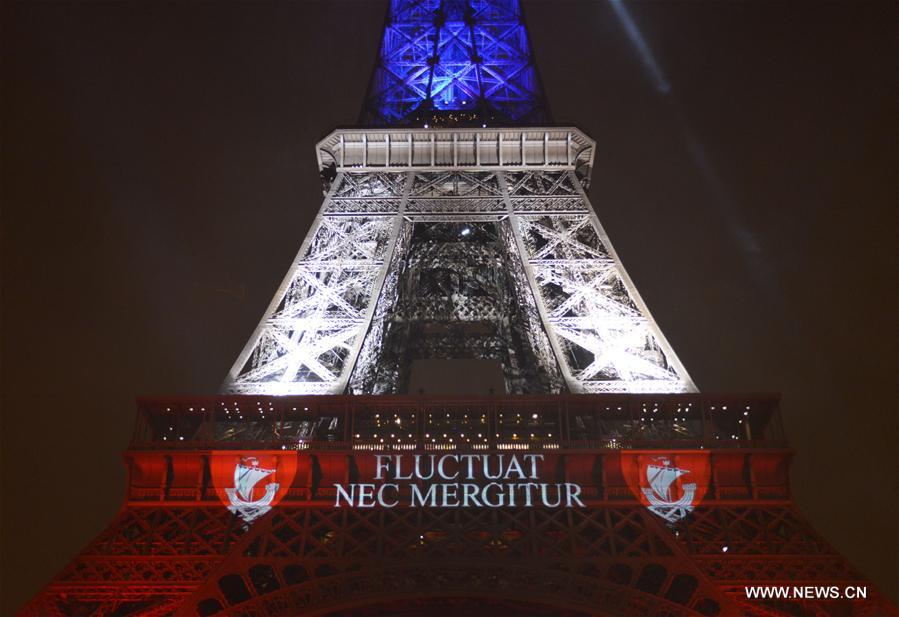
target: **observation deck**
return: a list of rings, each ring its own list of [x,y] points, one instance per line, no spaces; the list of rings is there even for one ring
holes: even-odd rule
[[[779,412],[779,396],[767,394],[744,395],[684,394],[591,394],[579,395],[485,396],[274,396],[220,395],[209,397],[143,397],[138,400],[138,420],[130,449],[256,449],[404,451],[499,450],[540,450],[717,449],[786,447]]]
[[[387,128],[347,128],[334,130],[316,145],[316,154],[319,170],[325,176],[339,172],[386,172],[458,170],[467,171],[525,170],[560,171],[574,170],[584,189],[588,188],[596,147],[595,141],[577,128],[568,126],[544,127],[492,127],[470,128],[428,127],[418,128],[399,127]]]
[[[375,455],[443,455],[447,454],[540,455],[549,478],[581,485],[586,505],[639,503],[622,475],[621,457],[634,455],[672,457],[708,454],[711,474],[705,501],[785,503],[790,499],[788,469],[791,455],[783,436],[776,395],[655,394],[651,395],[581,395],[489,396],[251,396],[229,395],[189,398],[144,397],[138,400],[138,420],[127,457],[130,473],[128,502],[133,505],[173,502],[183,505],[217,501],[209,464],[214,453],[264,452],[298,459],[297,472],[282,505],[334,507],[335,485],[371,476]]]

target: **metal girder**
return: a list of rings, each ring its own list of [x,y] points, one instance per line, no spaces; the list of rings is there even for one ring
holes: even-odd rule
[[[289,614],[302,601],[302,612],[312,614],[340,605],[368,604],[379,597],[367,581],[382,581],[375,587],[388,599],[405,595],[454,594],[454,580],[462,586],[455,592],[487,598],[513,595],[601,615],[642,615],[647,614],[696,615],[695,609],[710,603],[725,609],[731,602],[680,553],[671,534],[655,524],[650,515],[637,508],[610,508],[583,513],[560,510],[431,510],[407,509],[394,511],[334,510],[280,511],[258,523],[234,550],[245,558],[226,561],[185,604],[178,614],[191,615],[203,603],[225,607],[235,614],[252,614],[252,606],[264,607],[262,614]],[[235,605],[226,586],[242,584],[250,597]],[[516,583],[522,575],[530,582],[531,592]],[[343,591],[338,594],[323,591],[336,585]],[[389,581],[409,580],[399,588]],[[285,601],[291,608],[276,609]]]
[[[339,177],[329,194],[293,265],[260,324],[232,369],[223,388],[230,392],[250,394],[329,394],[343,391],[361,341],[360,336],[367,328],[398,230],[405,176],[401,174],[370,174],[365,176]],[[339,189],[357,198],[352,201],[360,206],[354,216],[328,215],[328,205]],[[383,195],[394,199],[397,216],[367,213],[360,195],[369,196],[381,203]]]
[[[841,557],[817,539],[815,533],[786,506],[708,506],[697,509],[697,516],[668,527],[640,506],[619,505],[585,510],[545,509],[336,509],[328,507],[278,507],[247,530],[236,521],[212,535],[225,542],[214,556],[204,553],[206,544],[192,544],[188,527],[171,523],[184,519],[186,511],[203,520],[218,520],[225,508],[207,504],[175,509],[163,505],[127,509],[113,526],[122,532],[99,538],[22,613],[26,615],[122,615],[195,614],[264,615],[319,614],[413,597],[424,598],[455,594],[486,599],[514,597],[533,606],[543,605],[595,615],[734,615],[739,603],[752,615],[790,615],[790,606],[771,607],[740,598],[743,584],[798,584],[825,580],[832,583],[865,584]],[[736,552],[710,554],[693,540],[707,534],[708,518],[752,520],[752,525],[727,522],[727,530]],[[853,604],[848,615],[891,614],[890,605],[875,595],[869,602]],[[159,524],[129,531],[135,517]],[[800,603],[808,614],[816,614],[814,603]],[[770,536],[784,536],[785,541],[770,547]],[[792,525],[790,533],[783,533],[777,520]],[[168,554],[177,543],[179,555]]]
[[[770,606],[741,599],[742,584],[798,584],[826,580],[831,584],[865,584],[843,559],[818,540],[816,534],[786,506],[706,506],[671,528],[639,506],[614,505],[586,510],[556,509],[336,509],[328,507],[278,507],[246,529],[237,520],[218,527],[204,543],[198,533],[194,544],[186,518],[221,521],[230,516],[222,505],[199,504],[175,509],[165,504],[125,510],[108,532],[95,541],[23,611],[22,615],[193,615],[200,614],[263,615],[324,614],[339,609],[393,603],[409,598],[461,596],[500,600],[514,596],[529,605],[579,611],[591,615],[731,615],[742,609],[753,615],[792,615],[798,606],[808,615],[828,606],[802,602]],[[705,544],[693,544],[698,536],[713,538],[708,519],[720,519],[730,537],[744,535],[733,553],[706,554]],[[894,614],[891,606],[876,594],[866,602],[853,604],[846,615]],[[778,547],[770,546],[770,536],[781,536]],[[784,520],[790,527],[788,534],[779,529]],[[135,520],[149,523],[134,527]]]
[[[363,121],[367,124],[405,124],[436,116],[452,122],[462,122],[475,120],[537,123],[547,120],[541,91],[518,0],[392,0],[384,30],[378,58],[363,112]]]
[[[511,203],[512,217],[523,248],[541,309],[571,389],[577,392],[675,392],[694,391],[695,387],[663,337],[620,263],[591,208],[582,214],[536,214],[515,212],[516,204]],[[520,202],[540,196],[578,196],[590,204],[575,179],[567,174],[507,173],[510,201],[513,195]]]
[[[387,131],[354,140],[344,130],[324,140],[339,145],[338,159],[344,169],[348,161],[407,161],[414,171],[342,171],[336,177],[297,258],[263,320],[229,375],[225,391],[246,394],[337,394],[349,387],[353,393],[403,392],[412,357],[469,357],[498,359],[503,363],[508,392],[690,392],[695,388],[641,300],[595,216],[574,169],[572,145],[584,141],[562,130],[568,150],[551,148],[550,132],[544,131],[542,155],[559,154],[561,169],[518,169],[512,156],[503,157],[504,147],[516,140],[494,133],[497,168],[479,156],[473,169],[443,168],[444,162],[459,162],[462,143],[483,143],[477,130],[449,129],[437,132],[410,131],[405,141]],[[419,336],[423,324],[440,324],[447,329],[443,341]],[[484,323],[481,340],[457,328],[462,323]],[[416,144],[425,146],[422,169],[415,168]],[[527,147],[515,149],[526,163]],[[385,156],[371,154],[380,145]],[[519,131],[524,144],[528,130]]]
[[[407,601],[465,598],[501,604],[513,598],[529,610],[554,615],[732,615],[827,614],[827,601],[747,602],[743,585],[868,585],[801,517],[790,502],[787,467],[791,452],[778,447],[766,428],[776,417],[771,396],[657,395],[435,397],[359,396],[234,396],[142,400],[135,440],[126,455],[129,483],[125,507],[115,520],[20,613],[27,616],[62,615],[310,615],[394,608]],[[447,452],[447,442],[421,439],[439,430],[460,443],[475,427],[488,427],[497,437],[453,452],[505,452],[504,445],[543,453],[548,476],[580,483],[585,507],[562,508],[549,505],[489,507],[335,507],[334,483],[354,477],[377,445],[379,452]],[[667,453],[680,448],[660,425],[681,422],[687,444],[693,430],[710,438],[742,421],[754,421],[755,444],[736,442],[709,449],[709,492],[691,513],[676,522],[662,520],[643,505],[623,474],[622,458],[637,452],[589,440],[613,433],[628,442],[627,431],[651,441],[641,447]],[[213,459],[226,450],[270,450],[297,461],[284,499],[250,524],[229,510],[219,493],[223,476]],[[895,614],[895,609],[871,587],[868,599],[840,606],[852,617]],[[536,440],[513,444],[500,434],[528,430]],[[233,444],[220,428],[245,425]],[[308,447],[280,454],[300,434]],[[404,441],[374,439],[388,428]]]
[[[575,127],[481,128],[430,129],[396,127],[388,129],[360,128],[334,130],[316,145],[316,155],[320,171],[388,172],[449,170],[468,171],[499,170],[573,170],[584,187],[588,186],[595,153],[595,142]],[[550,195],[551,191],[536,191],[534,195]]]

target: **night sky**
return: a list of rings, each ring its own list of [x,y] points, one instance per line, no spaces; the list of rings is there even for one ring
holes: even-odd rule
[[[123,501],[125,475],[121,457],[130,437],[137,394],[213,394],[261,317],[322,201],[313,145],[332,128],[356,122],[376,53],[386,3],[337,1],[278,3],[6,3],[3,10],[2,245],[2,513],[3,616],[20,606],[111,521]],[[637,45],[607,2],[527,1],[525,7],[535,53],[555,122],[575,124],[599,142],[590,195],[601,221],[649,308],[701,391],[780,392],[786,432],[797,452],[792,471],[796,501],[816,528],[886,593],[897,598],[897,491],[897,171],[896,4],[659,2],[627,5],[644,45]]]

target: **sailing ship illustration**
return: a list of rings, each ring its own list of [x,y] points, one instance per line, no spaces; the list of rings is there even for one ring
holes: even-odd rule
[[[672,523],[684,518],[693,508],[693,500],[696,490],[696,483],[683,483],[679,486],[683,494],[678,498],[672,498],[672,486],[678,478],[689,473],[689,470],[671,466],[671,461],[666,458],[657,458],[646,465],[646,478],[650,488],[643,487],[642,491],[650,504],[649,509],[658,515]]]
[[[279,483],[270,482],[265,487],[265,493],[257,499],[253,499],[254,489],[261,480],[274,473],[277,470],[260,467],[257,457],[243,457],[240,462],[236,464],[234,472],[234,488],[224,489],[231,504],[228,509],[236,513],[248,523],[257,518],[269,510],[273,500],[279,488]]]

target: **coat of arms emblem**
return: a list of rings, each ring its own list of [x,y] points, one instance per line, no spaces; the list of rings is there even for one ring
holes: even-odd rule
[[[674,453],[664,452],[650,452],[626,451],[620,453],[621,470],[628,485],[633,493],[648,510],[673,525],[691,513],[700,502],[708,489],[710,472],[710,462],[708,452],[684,451]]]
[[[224,489],[230,502],[229,510],[239,515],[245,522],[249,523],[270,510],[272,502],[279,488],[279,483],[271,482],[264,486],[264,494],[258,497],[254,495],[260,493],[256,485],[265,478],[275,473],[276,469],[260,468],[258,459],[252,456],[243,457],[234,467],[234,487]]]
[[[227,509],[241,518],[247,526],[271,510],[286,496],[296,475],[299,458],[296,452],[286,451],[215,451],[210,454],[210,468],[212,481],[216,494]]]
[[[670,522],[676,522],[688,514],[693,508],[694,498],[696,491],[696,484],[679,481],[682,476],[689,474],[690,470],[671,466],[670,459],[663,457],[658,457],[647,464],[645,470],[646,480],[650,486],[642,488],[642,492],[648,501],[650,510]]]

